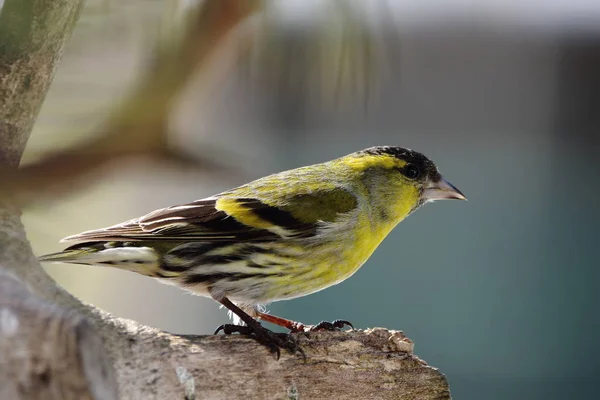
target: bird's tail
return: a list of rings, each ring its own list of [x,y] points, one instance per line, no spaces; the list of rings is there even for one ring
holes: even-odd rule
[[[81,263],[86,264],[88,263],[83,261],[89,258],[86,256],[97,252],[97,250],[90,248],[83,248],[81,249],[77,249],[67,250],[55,253],[48,254],[38,257],[38,261],[43,262],[54,262],[77,263]]]
[[[105,248],[92,245],[88,247],[84,246],[69,248],[61,252],[44,255],[37,259],[42,262],[59,262],[99,266],[108,266],[131,271],[150,276],[156,276],[160,269],[160,257],[156,250],[150,247],[123,247]]]

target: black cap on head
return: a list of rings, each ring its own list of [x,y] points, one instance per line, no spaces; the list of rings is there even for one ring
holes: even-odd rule
[[[395,146],[377,146],[365,149],[359,152],[360,153],[372,155],[381,155],[385,154],[390,155],[407,162],[407,166],[412,165],[416,166],[422,173],[421,177],[426,177],[431,181],[436,182],[440,180],[441,176],[437,168],[433,162],[421,153],[406,148]]]

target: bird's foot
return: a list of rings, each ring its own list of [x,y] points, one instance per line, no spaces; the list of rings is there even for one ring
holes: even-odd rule
[[[245,335],[255,339],[259,343],[267,347],[271,352],[276,354],[276,359],[279,360],[280,356],[280,349],[287,350],[290,354],[300,353],[305,360],[306,356],[302,349],[297,343],[295,339],[288,333],[277,333],[265,328],[257,322],[255,324],[244,326],[229,324],[225,324],[218,327],[215,332],[216,335],[221,331],[227,335],[234,333],[237,333]]]
[[[303,332],[329,331],[340,330],[347,326],[354,330],[353,324],[348,321],[339,319],[331,322],[327,321],[322,321],[315,325],[305,325],[300,323],[296,323],[290,330],[292,333]]]

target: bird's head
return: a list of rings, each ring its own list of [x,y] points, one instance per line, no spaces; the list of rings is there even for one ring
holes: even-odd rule
[[[374,209],[379,210],[381,214],[396,220],[400,220],[422,205],[430,201],[450,199],[466,200],[465,196],[455,187],[441,176],[435,164],[422,154],[405,148],[392,146],[379,146],[370,148],[354,153],[343,158],[345,164],[351,168],[368,192],[369,198]]]

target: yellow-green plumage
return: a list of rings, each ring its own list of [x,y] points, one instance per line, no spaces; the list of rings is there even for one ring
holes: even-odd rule
[[[340,282],[352,275],[370,256],[393,228],[426,201],[446,198],[465,199],[458,190],[442,179],[434,164],[419,153],[398,147],[375,147],[324,163],[300,168],[268,176],[214,196],[187,204],[155,211],[145,216],[108,228],[86,232],[66,239],[79,242],[63,252],[42,257],[42,261],[58,261],[118,267],[158,278],[219,301],[227,297],[250,312],[256,305],[310,294]]]

